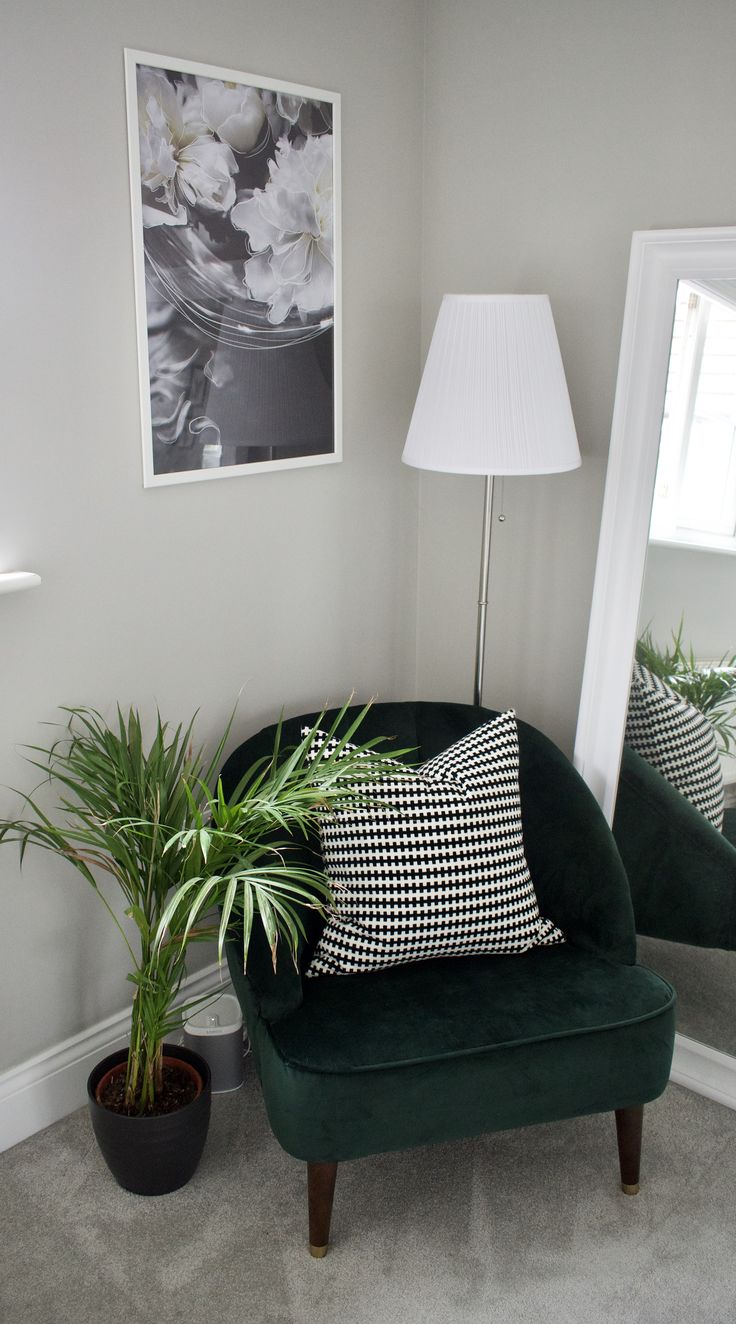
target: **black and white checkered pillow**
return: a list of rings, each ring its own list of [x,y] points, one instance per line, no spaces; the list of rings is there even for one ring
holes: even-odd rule
[[[629,702],[625,740],[642,758],[653,766],[720,830],[723,822],[724,798],[723,780],[715,733],[706,716],[637,662],[633,671]]]
[[[516,715],[511,711],[483,725],[414,772],[397,764],[397,774],[366,784],[367,801],[355,808],[325,813],[320,831],[325,870],[335,890],[336,909],[329,917],[306,975],[358,973],[436,957],[523,952],[533,946],[563,942],[563,933],[541,915],[523,849],[518,771],[519,761]],[[317,737],[314,758],[329,748]]]

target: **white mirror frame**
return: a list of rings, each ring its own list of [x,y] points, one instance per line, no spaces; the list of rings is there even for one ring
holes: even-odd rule
[[[611,823],[615,805],[645,564],[678,280],[712,277],[736,277],[736,226],[709,229],[638,231],[633,235],[604,501],[574,756],[575,763]]]

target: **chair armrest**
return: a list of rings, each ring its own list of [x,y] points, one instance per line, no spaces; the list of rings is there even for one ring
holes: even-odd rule
[[[612,961],[634,965],[636,958],[634,918],[628,881],[610,828],[591,791],[569,761],[550,740],[535,728],[519,721],[520,777],[524,847],[542,914],[557,924],[571,944]]]
[[[638,932],[648,936],[692,945],[736,950],[736,849],[681,793],[632,749],[624,747],[613,829],[630,882]]]
[[[263,1020],[273,1024],[300,1007],[303,1000],[301,976],[285,947],[280,944],[276,970],[273,969],[270,952],[262,929],[254,927],[248,955],[247,972],[243,970],[242,942],[236,929],[226,944],[226,953],[232,982],[243,1008],[248,1002]]]

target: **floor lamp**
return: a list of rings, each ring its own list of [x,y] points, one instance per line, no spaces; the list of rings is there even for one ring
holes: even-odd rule
[[[485,489],[476,644],[474,703],[480,706],[482,697],[494,476],[555,473],[575,469],[581,462],[566,382],[549,299],[546,295],[446,295],[443,299],[432,338],[402,458],[408,465],[441,472],[485,475]]]

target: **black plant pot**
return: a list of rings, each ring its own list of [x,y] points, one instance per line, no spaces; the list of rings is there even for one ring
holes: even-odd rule
[[[120,1050],[101,1061],[90,1074],[87,1085],[89,1107],[95,1136],[106,1163],[118,1183],[125,1189],[141,1195],[160,1195],[179,1189],[190,1180],[202,1155],[209,1125],[211,1098],[211,1078],[209,1066],[203,1058],[183,1046],[164,1044],[164,1056],[178,1058],[194,1067],[203,1080],[202,1092],[192,1102],[175,1112],[159,1116],[128,1117],[111,1111],[96,1101],[97,1085],[109,1070],[127,1059],[127,1049]]]

